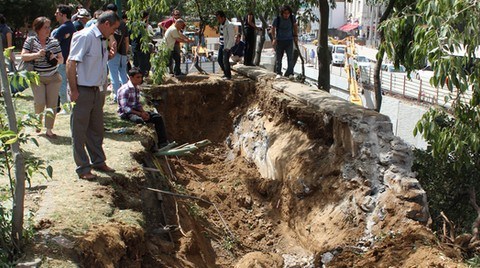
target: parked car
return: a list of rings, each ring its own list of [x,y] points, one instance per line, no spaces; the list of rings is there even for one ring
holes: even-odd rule
[[[370,68],[371,64],[370,58],[369,60],[366,56],[358,55],[356,55],[355,58],[354,62],[356,66],[361,67]]]
[[[389,63],[387,64],[382,64],[381,69],[382,71],[391,72],[399,72],[403,73],[406,72],[406,68],[402,65],[401,65],[397,68],[395,68],[394,64]]]
[[[332,56],[332,64],[335,65],[344,65],[345,61],[345,56],[346,46],[344,45],[332,45],[331,48],[329,44],[329,49],[331,50]]]

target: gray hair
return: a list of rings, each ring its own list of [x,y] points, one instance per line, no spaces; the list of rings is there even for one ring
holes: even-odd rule
[[[120,18],[117,13],[116,13],[112,11],[105,11],[98,17],[97,22],[99,24],[103,24],[108,21],[112,25],[121,20],[120,19]]]

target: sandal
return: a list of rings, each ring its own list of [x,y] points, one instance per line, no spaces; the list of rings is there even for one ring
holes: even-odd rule
[[[82,174],[80,174],[78,175],[80,179],[91,180],[95,179],[96,177],[96,175],[90,172]]]
[[[58,136],[55,134],[54,133],[50,134],[47,133],[45,134],[47,138],[54,139],[56,139]]]

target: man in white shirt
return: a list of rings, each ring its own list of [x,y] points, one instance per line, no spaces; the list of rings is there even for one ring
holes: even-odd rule
[[[185,75],[181,73],[180,64],[181,58],[178,50],[174,49],[175,45],[175,42],[185,42],[189,43],[194,41],[189,39],[180,31],[184,28],[185,22],[181,19],[177,19],[167,30],[165,34],[165,40],[167,48],[171,51],[169,62],[175,61],[174,74],[176,76]]]
[[[222,11],[217,11],[215,14],[219,25],[220,39],[219,37],[220,42],[220,46],[218,54],[218,61],[220,66],[224,73],[223,79],[227,80],[231,80],[231,70],[230,66],[229,61],[231,54],[231,49],[235,43],[235,36],[234,38],[235,32],[234,25],[227,19],[225,13]]]
[[[105,172],[112,172],[116,171],[105,164],[106,158],[103,148],[104,128],[103,114],[104,94],[99,91],[105,80],[107,73],[107,60],[114,56],[114,49],[107,51],[106,39],[113,34],[120,24],[120,19],[117,14],[111,11],[103,12],[98,19],[97,24],[84,30],[75,33],[72,39],[66,71],[70,88],[70,100],[76,104],[72,107],[71,124],[73,151],[74,160],[76,164],[76,171],[79,177],[83,179],[93,179],[97,176],[90,172],[92,168],[98,171]]]

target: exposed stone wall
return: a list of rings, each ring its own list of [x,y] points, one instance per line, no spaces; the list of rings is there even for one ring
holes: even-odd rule
[[[274,80],[272,73],[258,68],[235,66],[236,71],[256,81],[263,86],[267,85],[263,94],[277,94],[270,103],[264,105],[277,106],[280,113],[290,113],[291,127],[277,128],[279,121],[275,119],[275,113],[269,112],[262,106],[251,108],[237,125],[231,139],[244,156],[255,163],[263,176],[268,179],[282,181],[288,188],[290,193],[301,197],[321,194],[326,180],[333,177],[338,173],[353,190],[348,194],[350,201],[333,191],[323,193],[337,195],[339,200],[338,207],[351,208],[356,205],[361,212],[353,216],[358,221],[355,225],[364,229],[363,239],[367,240],[386,230],[390,230],[411,220],[427,225],[430,219],[425,191],[421,187],[411,171],[413,156],[411,149],[399,138],[393,135],[391,122],[388,117],[371,110],[352,104],[317,89],[285,80]],[[311,118],[317,118],[316,122],[310,122],[302,128],[305,123],[298,119],[298,114],[291,115],[295,105],[311,111]],[[309,216],[296,214],[292,209],[301,201],[290,201],[290,207],[285,207],[285,216],[292,218],[292,228],[299,224],[299,218]],[[313,124],[322,130],[324,134],[309,135]],[[328,243],[328,239],[324,240],[318,243]],[[306,141],[295,144],[295,140]],[[304,242],[309,243],[307,236]],[[299,235],[304,231],[298,230]],[[302,139],[302,135],[309,136]]]

